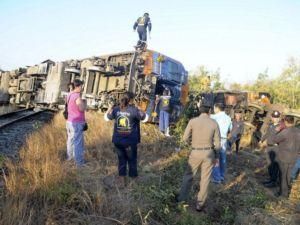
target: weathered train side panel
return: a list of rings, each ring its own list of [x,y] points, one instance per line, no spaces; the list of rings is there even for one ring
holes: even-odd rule
[[[49,71],[46,82],[45,83],[45,94],[44,103],[47,104],[58,104],[62,98],[61,93],[63,92],[67,92],[69,91],[68,86],[69,82],[70,82],[71,76],[70,74],[63,72],[65,71],[66,63],[64,62],[58,62],[54,64],[56,65],[52,65]]]
[[[0,102],[1,104],[5,104],[9,102],[9,91],[8,93],[10,77],[9,72],[0,71]]]

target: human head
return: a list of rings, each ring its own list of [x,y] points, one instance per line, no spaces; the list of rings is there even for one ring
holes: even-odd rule
[[[146,17],[149,17],[149,13],[144,13],[145,18]]]
[[[242,112],[238,110],[236,112],[235,110],[234,116],[237,121],[240,121],[242,118]]]
[[[199,109],[200,114],[204,113],[207,114],[209,113],[210,109],[210,107],[206,106],[200,106]]]
[[[128,93],[128,92],[126,93],[121,97],[120,102],[120,106],[121,110],[123,110],[129,105],[130,101],[130,97]]]
[[[271,119],[273,123],[274,124],[278,124],[280,120],[280,116],[281,116],[280,112],[276,110],[274,110],[271,115]]]
[[[284,122],[286,126],[286,127],[290,127],[294,125],[294,117],[287,115],[286,117],[285,115]]]
[[[164,95],[168,95],[169,93],[168,89],[164,89],[163,94]]]
[[[131,92],[127,92],[125,93],[129,99],[130,103],[133,104],[135,96],[134,93]]]
[[[77,92],[81,92],[82,91],[82,87],[83,83],[81,80],[77,79],[75,79],[73,83],[74,87],[74,91]]]
[[[224,111],[225,107],[223,103],[216,103],[214,106],[214,112],[217,113],[223,111]]]

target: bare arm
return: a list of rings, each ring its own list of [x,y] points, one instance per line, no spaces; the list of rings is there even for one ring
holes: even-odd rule
[[[76,104],[79,108],[79,111],[83,112],[87,109],[87,105],[86,100],[82,99],[80,97],[76,99]]]

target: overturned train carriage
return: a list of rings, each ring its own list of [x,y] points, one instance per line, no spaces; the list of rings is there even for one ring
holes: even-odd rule
[[[92,58],[82,60],[80,64],[81,79],[85,81],[83,92],[87,100],[88,104],[91,108],[97,108],[103,111],[107,109],[109,104],[117,101],[124,92],[129,91],[136,94],[136,103],[150,114],[157,109],[155,106],[155,95],[161,95],[164,89],[168,88],[171,94],[172,120],[177,118],[182,109],[182,105],[187,97],[184,90],[187,89],[187,73],[181,63],[173,59],[153,51],[148,50],[142,53],[132,52],[128,52]]]
[[[8,72],[1,72],[0,95],[0,101],[5,102],[9,101],[14,104],[25,106],[33,106],[56,107],[64,103],[64,98],[69,91],[69,84],[75,79],[80,79],[84,81],[84,86],[83,95],[87,100],[89,108],[97,109],[105,111],[111,102],[117,102],[120,97],[124,92],[129,91],[136,94],[136,103],[150,114],[158,108],[155,105],[155,96],[161,94],[165,88],[169,88],[171,95],[172,119],[176,119],[180,112],[187,97],[187,73],[181,63],[171,58],[154,51],[148,50],[144,52],[126,52],[95,57],[78,60],[72,60],[60,62],[55,62],[47,60],[38,65],[19,69]]]

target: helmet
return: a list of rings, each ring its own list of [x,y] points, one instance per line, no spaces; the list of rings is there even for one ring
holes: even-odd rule
[[[145,12],[147,13],[144,13],[144,16],[149,16],[149,13]]]

